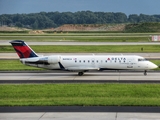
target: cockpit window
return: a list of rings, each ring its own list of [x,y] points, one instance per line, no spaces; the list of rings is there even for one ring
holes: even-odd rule
[[[138,61],[148,61],[148,60],[143,58],[139,58]]]

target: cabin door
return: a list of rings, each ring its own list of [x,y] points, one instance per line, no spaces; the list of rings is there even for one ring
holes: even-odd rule
[[[128,58],[127,64],[128,62],[127,67],[128,68],[133,68],[133,64],[134,60],[133,58]]]

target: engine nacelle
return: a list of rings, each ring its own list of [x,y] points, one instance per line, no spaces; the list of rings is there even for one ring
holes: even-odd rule
[[[38,63],[41,64],[49,65],[50,64],[55,64],[59,62],[60,60],[60,56],[46,56],[48,57],[43,57],[39,59]]]
[[[60,62],[60,56],[48,56],[48,63],[50,64],[54,64]]]
[[[42,57],[38,58],[38,57],[35,58],[21,59],[21,62],[24,64],[32,65],[30,64],[35,65],[40,65],[40,64],[44,65],[55,64],[59,62],[60,62],[60,56],[44,56],[46,57]]]

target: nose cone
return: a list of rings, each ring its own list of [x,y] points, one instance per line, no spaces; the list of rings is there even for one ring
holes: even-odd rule
[[[153,63],[152,63],[149,65],[150,69],[155,69],[159,67]]]

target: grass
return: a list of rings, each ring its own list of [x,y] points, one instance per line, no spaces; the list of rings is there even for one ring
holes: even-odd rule
[[[57,32],[52,33],[36,34],[20,33],[0,33],[0,36],[113,36],[111,37],[118,36],[141,36],[145,37],[143,36],[147,37],[151,35],[156,35],[160,34],[158,32],[156,33],[109,33],[105,32],[101,31],[103,32],[99,32],[95,33],[97,32],[89,33],[91,32],[86,33],[88,32],[84,33],[85,32],[81,33],[82,32],[76,33],[70,33],[66,32],[56,33]]]
[[[36,84],[18,85],[2,85],[1,83],[0,88],[1,88],[0,93],[0,106],[69,106],[122,106],[160,106],[160,84],[40,84],[34,85]]]
[[[112,37],[96,36],[89,37],[87,36],[0,36],[0,39],[3,40],[15,40],[19,39],[17,40],[33,41],[53,41],[51,42],[58,41],[70,41],[85,42],[146,42],[150,41],[147,39],[150,37],[128,37],[130,36],[126,37]]]
[[[160,60],[150,60],[150,61],[159,66],[160,64]],[[156,68],[159,69],[160,71],[160,68]]]
[[[19,39],[27,41],[63,41],[75,41],[86,42],[84,41],[93,42],[93,41],[96,42],[147,42],[151,39],[151,35],[160,34],[158,33],[124,33],[61,33],[43,34],[27,34],[5,33],[0,33],[0,40],[12,40]]]
[[[40,45],[31,45],[33,46],[29,46],[36,52],[43,53],[141,53],[142,52],[146,53],[146,52],[150,53],[155,52],[155,53],[160,51],[160,46],[158,45],[118,45],[99,45],[95,46],[89,45],[82,46],[76,45],[57,45],[59,46],[53,45],[44,45],[46,46]],[[10,52],[15,52],[12,46],[0,46],[0,51],[1,53]],[[143,51],[141,51],[141,48],[143,48]]]
[[[31,71],[44,70],[44,69],[33,67],[24,65],[18,60],[0,60],[1,68],[0,66],[0,71],[29,71],[30,70]],[[160,61],[158,60],[152,60],[150,61],[156,64],[156,65],[160,65]],[[158,70],[160,70],[160,68],[155,69]]]
[[[19,60],[0,60],[1,68],[0,66],[0,71],[24,71],[33,70],[31,71],[36,70],[44,70],[39,68],[23,65]]]

